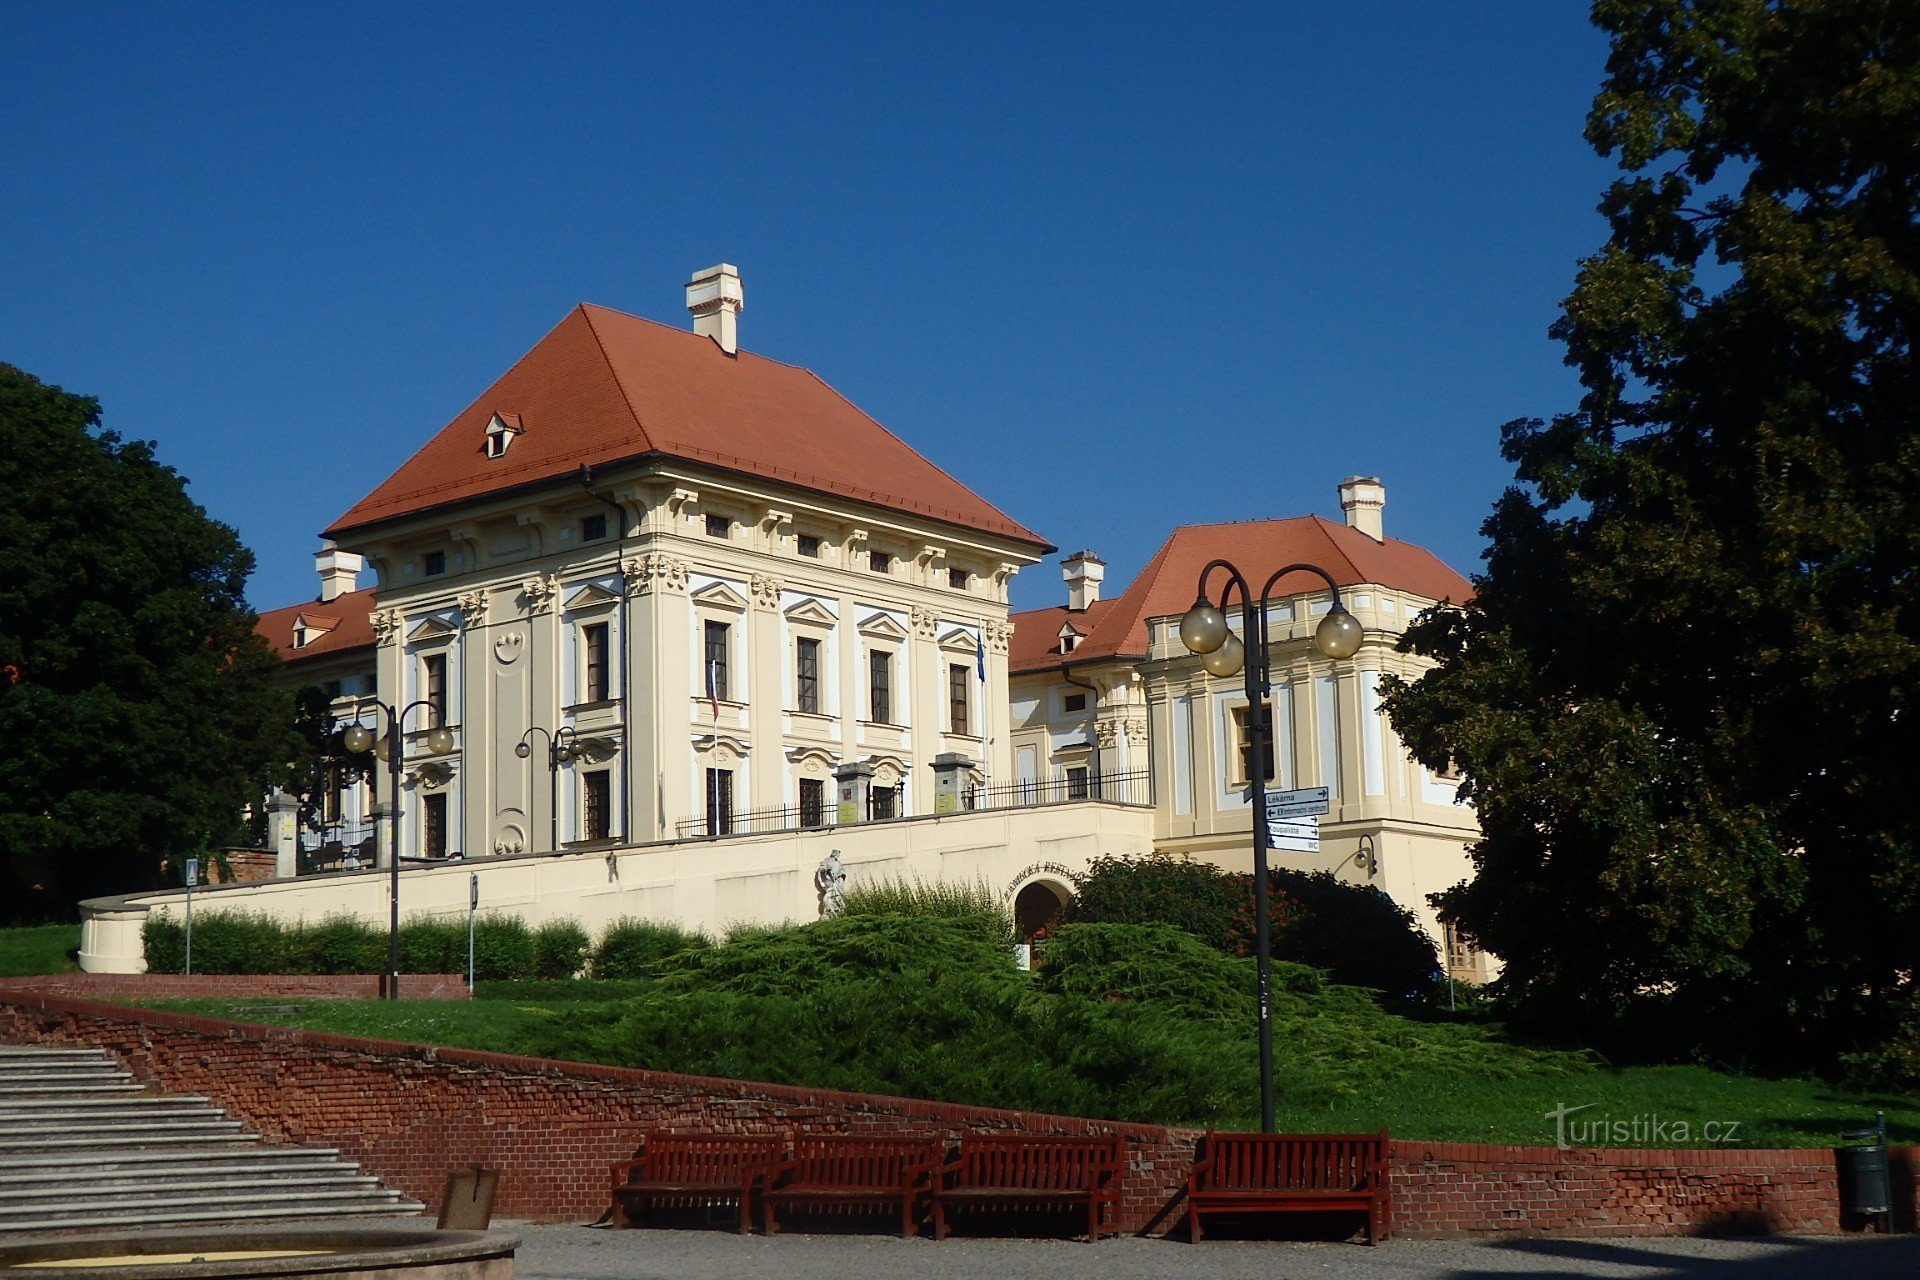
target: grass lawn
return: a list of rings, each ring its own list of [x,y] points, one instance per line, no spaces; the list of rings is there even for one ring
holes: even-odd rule
[[[56,924],[41,926],[0,929],[0,977],[25,976],[74,972],[79,968],[72,955],[80,945],[80,928],[78,924]]]
[[[1301,1037],[1297,1013],[1277,1008],[1275,1046],[1279,1127],[1296,1132],[1363,1132],[1384,1126],[1402,1138],[1549,1145],[1559,1137],[1549,1113],[1565,1108],[1571,1146],[1727,1146],[1734,1149],[1835,1146],[1839,1130],[1872,1123],[1873,1109],[1884,1109],[1892,1142],[1920,1142],[1920,1099],[1846,1094],[1816,1080],[1774,1080],[1721,1073],[1700,1067],[1607,1067],[1568,1055],[1538,1055],[1537,1070],[1515,1069],[1504,1079],[1460,1069],[1412,1070],[1370,1087],[1364,1063],[1357,1063],[1353,1091],[1340,1098],[1299,1098],[1289,1087],[1288,1041]],[[194,1013],[426,1044],[549,1056],[561,1030],[614,1021],[640,984],[623,984],[615,999],[599,998],[594,984],[481,984],[477,999],[460,1002],[303,1002],[299,1007],[258,1010],[263,1002],[168,1002]],[[583,1060],[680,1070],[685,1064],[650,1061],[645,1054],[573,1054]],[[1258,1099],[1209,1118],[1218,1126],[1258,1127]],[[1720,1142],[1706,1142],[1702,1127],[1711,1123]],[[1623,1128],[1575,1128],[1598,1123]]]

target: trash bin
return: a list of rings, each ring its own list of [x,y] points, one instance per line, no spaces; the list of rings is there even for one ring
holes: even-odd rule
[[[1893,1205],[1883,1112],[1877,1112],[1875,1127],[1842,1132],[1842,1141],[1849,1144],[1835,1149],[1842,1209],[1848,1213],[1866,1216],[1889,1214]]]

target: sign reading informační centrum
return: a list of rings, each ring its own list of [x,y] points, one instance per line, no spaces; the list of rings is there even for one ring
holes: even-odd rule
[[[1269,847],[1281,851],[1315,853],[1320,849],[1318,817],[1330,812],[1330,789],[1326,787],[1311,787],[1287,791],[1269,792],[1266,796],[1265,818],[1268,826]]]

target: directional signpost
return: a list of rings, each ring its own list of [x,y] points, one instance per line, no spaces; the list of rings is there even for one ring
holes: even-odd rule
[[[1266,796],[1266,818],[1270,848],[1294,852],[1319,852],[1318,816],[1330,813],[1330,789],[1326,787],[1313,787],[1287,791],[1269,792]]]

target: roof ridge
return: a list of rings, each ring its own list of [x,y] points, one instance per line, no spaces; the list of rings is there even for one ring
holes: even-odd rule
[[[633,397],[607,352],[606,344],[588,308],[589,304],[582,302],[577,306],[586,322],[604,366],[619,391],[619,397],[640,434],[642,442],[646,447],[643,452],[652,450],[656,444],[646,424],[642,422],[633,402]],[[628,317],[635,319],[644,319],[640,317]]]

